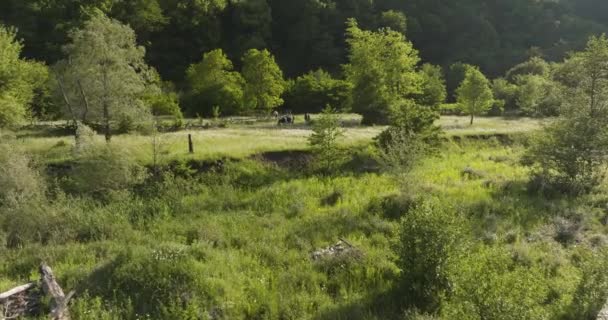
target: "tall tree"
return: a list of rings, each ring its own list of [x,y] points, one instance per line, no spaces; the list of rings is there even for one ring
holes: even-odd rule
[[[605,170],[601,169],[605,166],[608,152],[608,39],[604,34],[600,37],[591,37],[585,50],[574,54],[565,62],[562,68],[566,74],[564,86],[565,94],[561,117],[546,127],[529,150],[528,157],[534,165],[535,177],[540,178],[549,185],[562,192],[578,194],[591,191],[594,187],[598,186],[604,177]]]
[[[281,96],[286,88],[286,83],[283,77],[283,73],[268,50],[249,49],[243,57],[243,65],[242,74],[246,82],[245,96],[246,104],[248,104],[248,109],[259,112],[265,113],[282,104],[283,100]]]
[[[224,115],[232,115],[237,114],[243,111],[243,100],[245,81],[241,75],[237,72],[233,71],[233,64],[223,52],[220,48],[204,54],[202,61],[190,66],[187,71],[187,77],[191,92],[189,97],[190,103],[189,110],[192,114],[211,115],[214,107],[219,107]]]
[[[154,70],[147,66],[144,61],[145,49],[136,45],[136,36],[131,28],[107,17],[102,12],[96,12],[86,24],[81,28],[70,33],[71,43],[65,47],[67,58],[57,64],[57,74],[58,86],[66,106],[67,113],[72,119],[87,122],[102,122],[104,129],[106,141],[111,141],[111,124],[122,121],[132,121],[148,114],[144,104],[144,97],[151,92],[160,91],[156,82],[157,78]]]
[[[21,59],[22,44],[16,38],[16,34],[15,30],[0,25],[0,127],[11,126],[16,125],[24,121],[28,116],[30,112],[30,105],[34,98],[35,93],[35,89],[43,86],[48,76],[48,71],[45,65]]]
[[[474,117],[488,111],[492,106],[494,100],[493,97],[493,93],[490,87],[490,82],[477,67],[469,66],[466,71],[464,80],[456,91],[458,104],[463,111],[470,115],[470,124],[472,125],[474,121]]]
[[[352,99],[352,109],[363,116],[363,122],[367,124],[387,124],[395,114],[413,102],[412,95],[421,93],[422,79],[416,70],[416,66],[419,61],[418,53],[410,42],[401,33],[386,29],[382,29],[376,32],[361,30],[355,20],[349,20],[347,29],[348,43],[350,47],[349,64],[345,66],[346,79],[353,84]]]

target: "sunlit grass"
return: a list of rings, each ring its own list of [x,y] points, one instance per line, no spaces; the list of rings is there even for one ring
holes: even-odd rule
[[[228,128],[199,129],[195,128],[158,135],[157,143],[159,151],[157,155],[161,162],[171,161],[177,159],[194,159],[201,160],[222,158],[220,157],[241,158],[268,151],[303,150],[308,148],[307,139],[311,133],[311,128],[302,121],[293,126],[277,126],[273,120],[259,121],[252,124],[243,124],[243,118],[238,121],[233,122]],[[478,117],[473,125],[469,125],[469,117],[444,116],[438,122],[445,131],[447,136],[485,135],[519,133],[532,131],[539,128],[543,121],[527,118],[515,119],[494,117],[490,118]],[[70,160],[73,141],[72,136],[54,137],[41,137],[37,135],[26,135],[21,132],[20,144],[32,153],[38,156],[42,162],[49,163]],[[112,142],[115,146],[133,154],[142,163],[152,163],[153,137],[148,135],[130,134],[113,136]],[[345,146],[368,143],[386,128],[382,126],[365,127],[358,125],[361,116],[348,114],[343,116],[345,127],[345,133],[341,143]],[[188,134],[192,134],[194,145],[194,154],[188,154]],[[95,141],[100,145],[105,142],[100,134]]]

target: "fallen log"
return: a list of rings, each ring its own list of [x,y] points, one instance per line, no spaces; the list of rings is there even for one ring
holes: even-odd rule
[[[3,293],[0,293],[0,302],[2,302],[8,299],[13,296],[26,291],[36,286],[36,283],[30,283],[28,284],[22,285]]]
[[[36,316],[40,315],[43,309],[42,304],[44,306],[42,294],[46,295],[50,297],[51,311],[51,319],[56,320],[71,320],[67,306],[75,292],[73,291],[65,295],[62,289],[57,282],[51,268],[47,265],[43,263],[39,269],[41,278],[39,282],[30,283],[19,286],[0,294],[0,320],[16,319],[26,316]]]

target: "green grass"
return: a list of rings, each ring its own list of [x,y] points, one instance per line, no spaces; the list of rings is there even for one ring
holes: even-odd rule
[[[165,162],[177,159],[215,159],[223,157],[244,158],[254,154],[270,151],[303,150],[308,148],[307,138],[311,133],[310,127],[300,122],[294,126],[279,127],[272,121],[259,121],[252,124],[242,124],[240,119],[227,128],[199,129],[184,130],[178,132],[161,134],[159,138],[160,152],[160,159]],[[446,116],[439,119],[439,124],[449,136],[486,135],[522,133],[533,131],[540,127],[541,121],[527,118],[518,119],[500,118],[478,118],[473,126],[469,126],[467,117]],[[20,132],[20,143],[30,152],[39,156],[43,162],[51,163],[69,160],[73,138],[69,136],[57,137],[41,137],[35,132]],[[132,134],[134,135],[115,135],[112,143],[119,148],[133,153],[142,163],[152,163],[152,136]],[[341,142],[344,146],[349,146],[368,143],[383,130],[384,126],[366,127],[356,125],[360,120],[359,115],[343,115],[343,120],[347,125],[344,138]],[[195,154],[188,154],[188,133],[193,135]],[[97,144],[104,144],[103,136],[97,136]],[[298,116],[301,120],[304,116]]]
[[[546,306],[546,315],[561,313],[572,301],[581,274],[573,261],[579,258],[580,247],[558,245],[550,228],[555,217],[586,209],[587,218],[581,244],[591,247],[591,237],[608,234],[608,227],[600,223],[602,216],[591,204],[604,201],[598,194],[587,198],[552,200],[530,195],[524,190],[529,171],[518,162],[524,147],[516,145],[505,145],[491,139],[448,142],[438,154],[425,159],[401,182],[381,173],[352,174],[346,173],[324,177],[280,168],[253,160],[229,161],[223,173],[202,173],[195,179],[170,179],[158,188],[142,193],[117,193],[104,202],[78,197],[57,200],[39,212],[9,213],[7,217],[24,217],[11,225],[24,227],[0,231],[0,238],[21,232],[26,242],[21,248],[0,248],[0,291],[35,277],[36,267],[42,259],[54,267],[64,287],[84,290],[74,304],[75,319],[102,318],[111,314],[116,318],[136,319],[132,310],[162,318],[161,312],[169,312],[167,318],[189,319],[180,306],[172,306],[176,291],[191,298],[193,311],[219,312],[227,319],[399,319],[399,295],[392,296],[400,273],[393,250],[400,217],[408,212],[398,195],[408,195],[417,201],[435,198],[458,214],[463,224],[471,227],[473,242],[489,242],[536,266],[552,265],[553,270],[545,275],[547,283],[553,283],[561,298]],[[197,157],[213,157],[227,153],[236,158],[262,151],[305,148],[306,133],[299,129],[253,129],[230,128],[196,132]],[[346,239],[365,254],[355,260],[313,262],[310,257],[311,251],[334,244],[341,238]],[[117,136],[113,142],[133,151],[149,137]],[[356,128],[349,131],[351,142],[369,141],[366,131],[378,128]],[[460,174],[466,166],[483,173],[480,177],[468,179]],[[183,140],[183,132],[163,135],[176,146]],[[340,195],[334,205],[323,200],[334,193]],[[385,208],[386,200],[396,198],[396,209]],[[180,147],[168,155],[186,157]],[[162,303],[169,311],[156,310],[155,303]],[[37,214],[46,218],[30,220],[26,217]],[[37,241],[33,233],[44,236],[45,241]],[[352,137],[357,130],[365,139]],[[121,305],[120,301],[130,301],[130,306]],[[200,148],[208,144],[211,152]]]

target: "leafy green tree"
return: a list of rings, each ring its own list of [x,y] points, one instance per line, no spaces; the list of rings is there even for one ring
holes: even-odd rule
[[[541,190],[547,187],[561,192],[577,194],[589,192],[603,180],[605,170],[601,169],[606,163],[608,156],[608,38],[603,35],[599,37],[591,37],[584,51],[575,53],[564,63],[563,72],[565,72],[567,81],[564,85],[564,104],[562,108],[561,117],[547,126],[539,135],[527,153],[527,158],[533,166],[535,173],[533,177],[534,186]]]
[[[458,102],[463,111],[470,115],[470,124],[473,125],[474,117],[487,111],[492,107],[493,101],[493,94],[488,80],[478,68],[474,67],[468,67],[463,81],[456,91]]]
[[[492,81],[492,89],[494,97],[494,109],[499,109],[505,112],[515,112],[518,108],[516,101],[518,93],[518,86],[508,81],[503,78],[497,78]]]
[[[424,106],[429,106],[437,110],[440,106],[447,99],[447,94],[445,82],[442,72],[441,67],[428,64],[424,64],[420,70],[420,74],[422,78],[422,93],[416,96],[416,99],[418,103]]]
[[[552,79],[539,75],[524,75],[516,77],[517,91],[516,101],[519,108],[524,114],[536,117],[543,116],[554,116],[558,115],[561,103],[561,89]]]
[[[136,45],[136,35],[131,28],[107,17],[102,12],[97,12],[81,28],[70,33],[71,43],[64,48],[68,57],[56,66],[58,87],[66,107],[66,113],[70,118],[84,122],[99,122],[103,124],[106,141],[110,141],[112,133],[111,126],[116,124],[139,120],[148,116],[150,111],[145,105],[145,94],[160,91],[156,83],[157,75],[144,61],[145,49]]]
[[[412,96],[421,92],[422,78],[416,71],[416,66],[419,61],[418,54],[411,42],[407,41],[401,33],[387,29],[374,32],[361,30],[358,26],[356,21],[351,19],[348,23],[347,33],[350,50],[349,57],[350,62],[345,67],[347,80],[353,84],[352,101],[352,110],[362,115],[364,124],[388,124],[394,115],[413,101]]]
[[[244,54],[243,61],[242,74],[246,82],[245,93],[246,104],[250,110],[259,112],[266,113],[283,103],[282,95],[286,88],[286,83],[283,77],[283,73],[268,50],[263,50],[251,49]]]
[[[335,106],[338,111],[345,110],[348,106],[351,90],[352,89],[350,83],[346,81],[332,78],[330,74],[320,68],[319,70],[305,74],[297,78],[287,91],[285,95],[285,107],[295,112],[302,113],[316,113],[321,112],[326,105]]]
[[[322,170],[327,171],[334,169],[341,156],[341,152],[338,146],[338,141],[344,134],[344,132],[340,125],[340,121],[339,117],[332,108],[328,106],[323,111],[320,116],[314,119],[313,128],[313,132],[309,139],[309,144],[317,157],[317,161]]]
[[[30,114],[30,106],[34,99],[36,89],[44,87],[48,74],[47,68],[42,64],[21,59],[20,56],[23,45],[16,38],[16,31],[12,29],[0,25],[0,127],[13,126],[22,123]]]
[[[231,115],[238,114],[243,112],[243,104],[245,81],[239,72],[233,71],[233,64],[223,52],[220,48],[204,54],[202,61],[192,65],[188,68],[187,77],[190,89],[190,101],[189,111],[193,114],[200,114],[211,115],[213,106],[219,106],[226,115]]]

